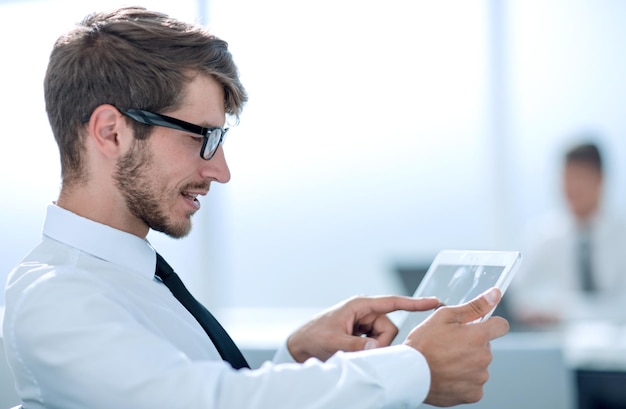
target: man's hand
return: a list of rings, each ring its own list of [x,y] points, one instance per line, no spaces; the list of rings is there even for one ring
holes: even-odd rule
[[[398,310],[417,311],[431,310],[440,304],[436,298],[427,298],[417,299],[399,296],[387,296],[385,297],[354,297],[323,312],[292,334],[288,340],[288,350],[297,362],[303,362],[312,357],[325,361],[338,351],[356,351],[389,345],[399,330],[385,314]]]
[[[493,317],[482,323],[470,323],[488,313],[497,305],[501,297],[500,291],[494,288],[465,304],[457,306],[441,307],[410,333],[404,343],[417,349],[425,356],[431,371],[431,387],[425,402],[437,406],[451,406],[463,403],[476,402],[482,398],[484,383],[489,379],[488,366],[492,359],[490,340],[503,336],[509,331],[509,323],[501,317]]]

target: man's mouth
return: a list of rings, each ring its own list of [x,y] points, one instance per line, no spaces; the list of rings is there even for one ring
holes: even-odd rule
[[[193,194],[188,192],[182,192],[182,195],[192,201],[198,202],[197,198],[198,194],[197,193]]]
[[[197,197],[200,193],[192,193],[187,191],[183,191],[181,194],[186,201],[193,210],[194,212],[200,209],[200,203]]]

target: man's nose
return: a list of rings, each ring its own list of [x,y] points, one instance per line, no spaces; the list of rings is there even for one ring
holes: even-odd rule
[[[221,183],[226,183],[230,180],[231,174],[227,163],[225,157],[224,151],[221,143],[213,157],[209,161],[201,160],[205,163],[203,163],[202,175],[203,177],[215,180]]]

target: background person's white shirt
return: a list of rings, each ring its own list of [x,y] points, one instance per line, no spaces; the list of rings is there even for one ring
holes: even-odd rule
[[[297,365],[284,349],[278,353],[292,363],[265,363],[260,369],[235,371],[222,360],[205,332],[188,312],[154,276],[156,258],[154,249],[145,240],[78,216],[52,204],[48,209],[42,242],[11,272],[7,283],[4,333],[7,358],[15,377],[18,393],[29,409],[44,408],[169,408],[267,408],[278,409],[326,408],[357,409],[419,406],[430,387],[430,373],[424,356],[406,345],[352,353],[337,353],[325,363],[313,359]]]
[[[552,315],[564,322],[592,319],[619,320],[626,319],[626,313],[623,309],[626,303],[626,223],[604,212],[599,213],[590,221],[591,259],[593,278],[597,291],[591,295],[583,292],[579,273],[577,240],[578,227],[574,219],[568,215],[554,212],[549,214],[529,227],[526,233],[526,245],[523,251],[524,259],[508,293],[514,316],[533,314]]]

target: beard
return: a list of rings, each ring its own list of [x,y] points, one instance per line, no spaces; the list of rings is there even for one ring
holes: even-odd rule
[[[153,156],[148,149],[147,140],[141,141],[135,139],[129,152],[118,161],[114,177],[117,187],[124,198],[128,209],[133,216],[143,221],[149,228],[163,233],[173,238],[183,238],[191,231],[191,211],[183,221],[177,223],[167,213],[165,207],[168,191],[157,183],[162,179],[154,166]]]

